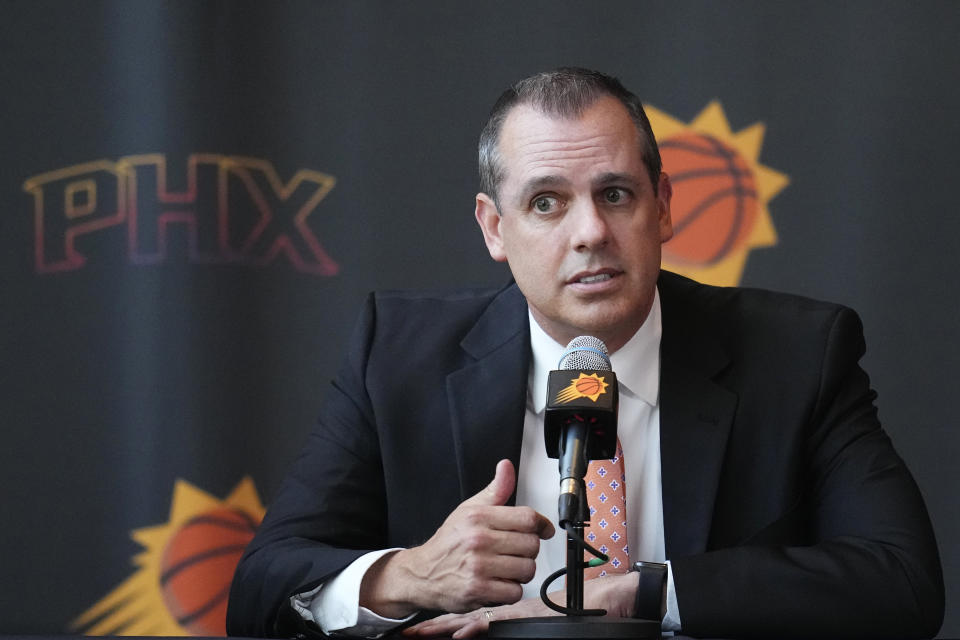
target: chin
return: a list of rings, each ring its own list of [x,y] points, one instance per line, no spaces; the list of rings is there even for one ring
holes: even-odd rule
[[[615,328],[606,323],[593,321],[578,324],[576,331],[577,335],[590,335],[598,338],[606,343],[615,332]]]
[[[579,335],[591,335],[600,339],[610,348],[618,348],[630,338],[642,324],[642,319],[638,320],[642,314],[638,311],[626,313],[619,309],[614,313],[605,313],[600,310],[585,314],[582,322],[577,324],[580,329]],[[611,343],[620,340],[617,347],[611,347]]]

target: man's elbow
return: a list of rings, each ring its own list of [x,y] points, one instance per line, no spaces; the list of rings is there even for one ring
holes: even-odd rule
[[[898,637],[934,638],[942,626],[945,613],[945,592],[942,569],[935,541],[931,545],[925,545],[926,552],[906,556],[898,554],[901,571],[899,587],[891,585],[892,592],[900,594],[892,611],[886,611],[882,617],[888,618],[898,631]]]
[[[915,605],[915,615],[917,628],[922,631],[921,637],[932,638],[937,635],[942,625],[945,613],[945,592],[942,573],[939,562],[934,570],[928,571],[928,575],[917,581]]]
[[[259,615],[260,609],[260,601],[258,583],[254,563],[249,556],[245,555],[241,560],[235,571],[229,594],[226,618],[226,630],[228,636],[261,637],[266,637],[271,634],[265,626],[263,616]]]

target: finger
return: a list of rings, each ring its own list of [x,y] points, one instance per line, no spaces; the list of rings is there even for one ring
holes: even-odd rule
[[[471,638],[483,634],[488,630],[489,624],[485,619],[481,621],[472,621],[453,633],[451,637],[459,640],[463,638]]]
[[[402,630],[402,635],[409,637],[426,637],[443,633],[444,623],[438,623],[436,619],[431,619],[409,627]]]
[[[552,538],[556,532],[555,527],[549,518],[537,512],[538,519],[537,522],[537,533],[540,538],[544,540]]]
[[[499,519],[488,513],[482,513],[473,518],[479,522],[483,520],[484,514],[488,516],[485,523],[474,526],[462,527],[457,531],[459,538],[453,546],[463,555],[475,555],[479,556],[500,555],[534,558],[538,555],[540,548],[540,540],[538,534],[531,532],[521,532],[508,529],[513,526],[507,518]],[[501,530],[499,526],[508,527]]]
[[[532,580],[536,572],[535,559],[504,555],[492,555],[477,561],[470,561],[464,564],[464,575],[470,575],[477,586],[482,585],[483,590],[478,590],[478,593],[487,594],[486,589],[498,586],[491,584],[486,584],[482,581],[501,581],[515,585],[524,584]],[[522,587],[511,587],[498,590],[496,599],[488,598],[487,602],[503,602],[516,600],[514,591],[522,591]]]
[[[430,636],[449,636],[456,631],[475,620],[479,614],[479,610],[465,614],[446,614],[418,624],[408,628],[403,631],[404,635],[421,637]]]
[[[475,597],[470,598],[466,603],[467,605],[461,613],[469,612],[485,605],[511,604],[520,600],[523,595],[523,587],[519,580],[492,577],[487,579],[476,581],[472,592]],[[488,575],[496,575],[496,573],[504,573],[511,574],[516,573],[516,568],[511,566],[514,562],[504,563],[492,570],[488,569]]]
[[[512,531],[491,531],[485,533],[485,548],[490,550],[495,555],[516,557],[521,558],[535,559],[539,553],[540,547],[540,539],[535,533],[520,533]]]
[[[553,536],[555,531],[552,523],[546,517],[529,507],[523,506],[474,506],[463,509],[464,516],[469,523],[500,531],[509,531],[534,534],[541,539],[547,539]]]
[[[478,493],[466,500],[463,504],[486,506],[504,505],[512,494],[516,485],[516,477],[513,464],[510,460],[504,459],[497,464],[494,477],[490,484]]]

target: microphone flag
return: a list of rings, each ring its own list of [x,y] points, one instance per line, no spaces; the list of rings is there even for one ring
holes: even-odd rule
[[[547,398],[544,422],[547,455],[552,458],[559,458],[563,449],[564,427],[577,422],[586,426],[586,459],[612,459],[616,454],[617,432],[618,388],[616,377],[612,370],[606,347],[602,341],[592,336],[580,336],[571,341],[561,358],[558,369],[548,373]]]

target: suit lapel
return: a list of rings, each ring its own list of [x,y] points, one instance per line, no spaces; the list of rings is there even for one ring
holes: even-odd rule
[[[526,301],[514,284],[496,296],[461,343],[462,347],[475,361],[448,375],[446,385],[462,500],[472,496],[491,481],[497,461],[506,458],[511,460],[518,469],[526,401],[530,351]]]
[[[728,438],[738,399],[736,395],[712,380],[730,361],[713,338],[708,327],[702,326],[703,312],[689,306],[686,301],[696,293],[694,284],[676,280],[672,274],[664,274],[659,281],[663,314],[663,336],[661,346],[661,452],[664,522],[667,558],[680,557],[706,551],[717,490]],[[676,296],[680,286],[689,289],[683,296]]]

